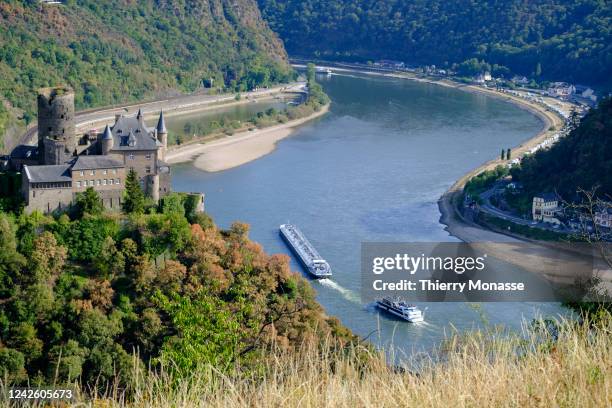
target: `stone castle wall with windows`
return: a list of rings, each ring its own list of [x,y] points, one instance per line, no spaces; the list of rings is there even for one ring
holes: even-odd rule
[[[73,99],[66,88],[61,88],[61,99],[45,99],[39,109],[44,109],[46,121],[53,121],[54,111],[62,115],[62,135],[69,135],[63,138],[39,131],[39,146],[18,146],[11,156],[13,169],[22,170],[22,193],[28,212],[38,210],[46,213],[65,210],[75,202],[77,194],[85,191],[88,187],[92,187],[100,196],[105,207],[111,209],[120,209],[127,172],[132,169],[136,171],[143,191],[156,201],[170,192],[170,168],[164,161],[167,145],[167,132],[163,112],[160,113],[156,128],[146,127],[142,111],[133,116],[117,115],[112,126],[107,125],[102,133],[91,132],[76,140],[71,139],[76,133],[74,128],[74,121],[66,122],[63,112],[67,109],[54,109],[51,105],[61,100],[62,108]],[[46,148],[52,148],[67,154],[60,161],[57,154],[47,154]],[[53,90],[45,89],[44,94],[55,94]],[[46,138],[53,138],[53,144],[47,143]],[[49,157],[54,157],[53,163],[47,162]],[[56,145],[66,143],[66,148]]]

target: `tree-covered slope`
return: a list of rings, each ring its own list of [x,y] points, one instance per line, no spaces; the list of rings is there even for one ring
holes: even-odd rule
[[[35,112],[35,90],[41,87],[67,83],[75,89],[77,109],[154,97],[180,91],[195,91],[206,79],[214,78],[214,85],[238,90],[288,79],[291,73],[282,44],[262,19],[254,0],[155,0],[67,1],[62,5],[42,5],[37,1],[0,1],[0,98],[25,111],[26,119],[31,119]]]
[[[104,213],[98,195],[91,189],[78,197],[72,220],[66,214],[53,218],[36,213],[29,215],[0,212],[0,377],[8,384],[72,384],[77,381],[86,389],[107,386],[117,379],[124,386],[130,385],[133,367],[165,368],[181,377],[212,367],[219,372],[236,370],[248,373],[274,354],[269,349],[291,351],[306,343],[332,342],[339,345],[354,338],[335,318],[328,317],[316,302],[312,288],[305,279],[290,271],[287,255],[266,255],[261,246],[249,240],[247,224],[236,223],[227,231],[219,230],[205,214],[194,212],[194,200],[177,193],[165,197],[159,207],[151,206],[145,215],[143,206],[130,206],[131,214]],[[126,194],[125,202],[137,203],[136,194]]]
[[[567,136],[548,149],[526,157],[522,161],[520,167],[511,170],[514,179],[523,183],[526,192],[530,198],[536,193],[557,191],[565,200],[575,199],[578,189],[589,191],[595,188],[599,196],[609,201],[612,196],[612,99],[608,98],[602,101],[598,107],[590,111],[582,120],[579,126]]]
[[[612,76],[612,15],[610,2],[599,0],[540,0],[536,1],[514,0],[386,0],[382,1],[366,0],[258,0],[264,16],[284,41],[289,54],[306,56],[317,55],[330,58],[361,59],[387,58],[404,60],[409,62],[445,66],[475,57],[510,68],[513,72],[526,75],[540,74],[542,78],[594,84],[610,83]]]

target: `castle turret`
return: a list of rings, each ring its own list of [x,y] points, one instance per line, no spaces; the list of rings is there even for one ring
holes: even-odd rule
[[[113,146],[113,138],[109,125],[106,125],[106,126],[102,135],[101,140],[101,154],[104,155],[108,155],[111,150],[112,150]]]
[[[167,148],[167,141],[168,133],[165,122],[163,111],[160,111],[160,114],[156,128],[156,133],[158,141],[162,144],[162,146],[158,155],[161,161],[165,159],[165,155]]]
[[[40,164],[62,164],[69,160],[75,154],[77,146],[75,123],[74,100],[74,93],[70,88],[64,87],[55,87],[53,88],[44,88],[39,91],[37,100],[38,104],[38,134],[39,160]]]

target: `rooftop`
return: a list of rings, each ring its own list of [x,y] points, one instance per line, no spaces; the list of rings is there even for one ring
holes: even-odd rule
[[[541,193],[536,195],[535,197],[540,198],[541,198],[545,201],[558,201],[559,199],[558,195],[555,193],[551,192],[547,192],[545,193]]]
[[[132,117],[120,116],[111,129],[113,137],[113,146],[112,150],[156,150],[160,145],[159,141],[153,136],[154,132],[146,126],[141,116],[139,121],[138,116]]]
[[[111,157],[102,155],[81,155],[83,156],[78,156],[72,165],[72,170],[100,169],[120,168],[125,166],[123,163]]]
[[[24,166],[24,171],[30,183],[45,182],[71,182],[70,165],[65,164],[63,165],[50,165],[28,166]]]
[[[12,151],[10,155],[11,159],[33,159],[37,158],[38,154],[38,146],[30,145],[17,145]]]

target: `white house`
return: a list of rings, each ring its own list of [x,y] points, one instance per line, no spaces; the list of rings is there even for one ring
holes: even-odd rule
[[[559,206],[559,201],[558,196],[554,193],[542,193],[534,196],[532,206],[532,216],[533,220],[555,224],[559,225],[561,222],[558,218],[561,212],[561,208]]]
[[[565,98],[570,96],[575,93],[576,90],[574,86],[568,83],[562,82],[553,82],[549,87],[547,91],[548,94],[553,97],[558,97]]]
[[[612,228],[612,208],[606,208],[599,211],[596,211],[594,217],[594,223],[599,226],[601,227],[608,228]]]

